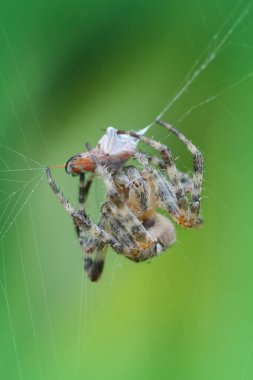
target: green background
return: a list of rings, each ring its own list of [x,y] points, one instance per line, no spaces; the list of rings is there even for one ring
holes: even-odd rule
[[[253,71],[253,31],[251,10],[241,21],[241,16],[246,3],[233,1],[100,1],[23,1],[12,0],[0,4],[0,232],[0,379],[132,379],[239,380],[253,379],[253,304],[252,194],[253,78],[247,77]],[[121,129],[138,130],[151,123],[187,80],[186,75],[195,62],[199,68],[205,53],[213,52],[233,25],[238,22],[237,27],[222,47],[218,55],[163,117],[181,130],[203,151],[205,162],[205,176],[202,210],[205,223],[199,230],[187,230],[177,227],[177,241],[171,249],[149,263],[135,264],[109,251],[103,276],[97,284],[89,283],[83,272],[82,256],[72,223],[50,190],[43,171],[45,166],[65,163],[68,158],[84,149],[86,141],[94,146],[108,125]],[[170,146],[177,160],[177,166],[186,172],[191,169],[192,159],[183,146],[159,126],[153,126],[147,134]],[[53,175],[64,194],[76,204],[78,181],[65,173],[64,169],[53,169]],[[98,178],[89,197],[89,213],[96,222],[104,197],[103,186]]]

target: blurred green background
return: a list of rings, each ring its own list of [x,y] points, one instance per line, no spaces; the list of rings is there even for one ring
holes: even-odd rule
[[[244,15],[245,3],[234,1],[114,1],[19,1],[11,0],[0,5],[0,265],[0,379],[134,379],[245,380],[253,377],[253,286],[252,207],[251,203],[253,186],[252,165],[253,109],[252,105],[253,39],[252,13]],[[45,166],[65,163],[68,158],[84,149],[86,141],[94,146],[108,125],[121,129],[139,130],[153,121],[167,103],[187,81],[187,73],[194,64],[199,68],[205,53],[213,52],[224,39],[224,43],[218,55],[163,117],[181,130],[203,151],[205,162],[205,176],[202,211],[205,222],[202,228],[194,231],[177,228],[177,241],[171,249],[149,263],[135,264],[109,251],[102,279],[96,284],[88,282],[83,272],[82,256],[72,223],[50,190],[43,171]],[[153,126],[147,134],[170,146],[181,170],[190,171],[193,159],[177,141],[160,127]],[[65,173],[63,169],[54,169],[53,174],[63,193],[77,205],[78,181]],[[104,196],[102,183],[97,179],[89,199],[89,213],[96,222]],[[226,35],[233,25],[237,25],[231,36]]]

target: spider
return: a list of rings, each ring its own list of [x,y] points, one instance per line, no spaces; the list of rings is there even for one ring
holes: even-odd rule
[[[103,270],[107,247],[111,246],[113,250],[136,262],[144,261],[158,255],[173,244],[176,239],[175,227],[169,218],[157,212],[158,207],[166,211],[178,225],[188,228],[197,227],[202,221],[199,217],[201,188],[203,173],[203,157],[200,151],[181,133],[171,125],[159,119],[155,121],[177,136],[182,141],[193,156],[193,173],[192,177],[177,170],[171,151],[168,147],[154,140],[144,136],[147,128],[139,132],[121,131],[110,127],[93,150],[87,143],[87,152],[76,155],[68,160],[65,167],[66,172],[80,177],[79,192],[79,208],[75,209],[60,191],[53,179],[49,167],[46,171],[49,184],[56,196],[72,219],[76,228],[80,244],[85,253],[84,268],[91,281],[97,281],[100,277]],[[101,209],[101,217],[98,224],[93,223],[85,212],[85,207],[87,196],[95,174],[100,176],[106,188],[106,200]],[[137,151],[137,145],[139,141],[151,147],[160,154],[160,158]],[[135,159],[141,168],[124,164],[131,157]],[[91,177],[85,182],[85,172],[92,172]]]

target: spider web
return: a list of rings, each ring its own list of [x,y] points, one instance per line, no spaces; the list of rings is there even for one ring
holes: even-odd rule
[[[115,300],[114,288],[121,275],[125,282],[127,278],[121,269],[122,265],[127,266],[124,261],[115,256],[110,257],[106,268],[109,272],[103,290],[93,287],[84,276],[81,263],[82,254],[78,256],[79,248],[74,235],[69,231],[69,242],[65,250],[66,240],[61,237],[61,229],[68,231],[70,223],[57,220],[58,214],[50,222],[51,208],[55,203],[45,179],[45,167],[50,164],[58,163],[51,140],[47,138],[30,94],[31,89],[24,78],[22,64],[17,58],[5,22],[0,20],[1,40],[12,60],[15,79],[20,85],[20,94],[25,100],[33,127],[25,128],[18,104],[14,102],[12,83],[1,69],[0,74],[0,81],[6,109],[12,113],[11,119],[15,125],[10,132],[0,125],[0,230],[1,262],[0,283],[1,305],[1,322],[3,334],[3,341],[7,349],[2,365],[4,378],[14,378],[25,379],[29,377],[45,379],[62,377],[66,355],[61,346],[66,345],[69,337],[58,322],[62,318],[76,334],[71,340],[71,368],[77,379],[83,374],[82,359],[86,354],[89,358],[97,353],[93,343],[98,330],[101,331],[101,319],[108,310],[109,304]],[[237,121],[241,129],[249,138],[253,136],[250,127],[243,122],[243,110],[238,115],[233,109],[233,100],[224,101],[224,96],[232,94],[244,87],[250,86],[253,74],[252,55],[253,45],[248,37],[252,28],[250,3],[240,2],[228,13],[224,11],[221,3],[217,2],[217,17],[219,25],[213,34],[204,6],[199,3],[195,5],[200,18],[207,41],[203,50],[197,45],[197,38],[191,35],[191,30],[185,32],[188,37],[186,48],[196,51],[196,59],[173,94],[159,113],[153,109],[154,116],[148,126],[154,127],[156,118],[164,118],[176,126],[186,126],[189,119],[199,116],[203,120],[202,114],[213,104],[218,105],[226,115]],[[234,70],[234,77],[224,74],[221,81],[219,76],[216,83],[205,82],[205,76],[212,67],[217,71],[221,61],[237,59],[238,55],[248,56],[248,67]],[[247,186],[247,182],[230,168],[223,166],[215,156],[204,150],[204,156],[217,170],[219,166],[228,178]],[[232,218],[240,219],[229,210],[229,202],[220,201],[211,183],[205,191],[206,197],[220,203],[220,207]],[[247,378],[251,361],[252,340],[245,349],[245,360],[241,362],[241,378]],[[64,179],[64,174],[56,172],[56,181],[59,177],[64,194],[75,196],[71,183]],[[61,293],[66,294],[72,318],[72,322],[64,320],[66,307]],[[92,195],[92,201],[97,204],[101,203],[103,198],[99,191],[99,183]],[[179,317],[186,339],[191,339],[183,317]],[[250,232],[244,224],[237,221],[237,229],[250,236]],[[66,133],[59,137],[62,143],[70,141],[71,133]],[[164,285],[170,288],[171,284],[158,268]],[[183,285],[172,276],[175,287],[181,292]],[[187,172],[189,168],[182,158],[177,161]],[[178,252],[184,255],[179,236],[178,245]],[[26,353],[32,356],[33,366],[28,363]],[[70,271],[74,272],[70,282],[66,281]],[[167,137],[159,137],[163,141],[169,141]],[[94,217],[99,216],[99,206]],[[13,360],[13,369],[8,363]],[[150,129],[150,133],[155,135],[154,129]],[[167,94],[160,103],[167,99]],[[60,252],[55,258],[55,251]],[[102,337],[99,345],[104,342]]]

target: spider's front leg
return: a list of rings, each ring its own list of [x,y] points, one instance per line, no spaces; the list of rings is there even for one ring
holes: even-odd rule
[[[192,220],[196,223],[200,222],[200,219],[198,219],[198,216],[200,208],[200,202],[201,188],[203,180],[203,156],[201,152],[197,149],[195,145],[180,132],[174,127],[160,119],[156,120],[158,124],[163,126],[177,136],[179,140],[183,142],[188,150],[193,156],[193,173],[192,182],[191,199],[190,208],[191,216]]]
[[[185,195],[185,193],[180,180],[180,176],[175,164],[172,153],[168,147],[154,140],[144,136],[138,135],[137,133],[129,131],[118,131],[118,134],[125,134],[137,139],[147,145],[151,146],[155,150],[159,152],[162,158],[161,165],[163,164],[167,172],[174,190],[178,205],[182,209],[187,209],[187,201]]]
[[[159,179],[154,177],[154,181],[159,184],[160,188],[159,193],[166,210],[170,213],[177,222],[177,223],[186,227],[192,227],[198,223],[197,217],[199,210],[199,201],[195,201],[198,195],[198,192],[194,191],[195,196],[194,201],[192,199],[190,207],[189,207],[184,187],[181,180],[182,176],[180,172],[178,171],[174,162],[173,156],[170,150],[167,146],[149,138],[142,136],[130,131],[118,131],[119,134],[126,134],[143,142],[159,152],[161,156],[169,178],[169,183],[166,183],[166,181],[159,172],[156,173],[151,167],[151,171],[155,172],[155,177],[160,177]],[[144,165],[147,171],[150,171],[147,163]],[[145,156],[138,152],[135,156],[138,160],[138,155]],[[174,198],[174,205],[171,206],[172,198]],[[169,204],[167,204],[167,197],[169,200]],[[197,182],[196,184],[196,190],[197,190]],[[164,195],[165,193],[165,198],[163,201]]]
[[[134,138],[138,139],[145,144],[151,146],[152,148],[160,153],[162,160],[160,164],[165,168],[170,180],[168,183],[158,170],[156,171],[149,165],[147,155],[137,152],[135,156],[144,166],[147,172],[152,173],[153,181],[157,184],[159,196],[164,208],[170,213],[177,223],[188,227],[192,226],[192,222],[189,219],[189,209],[187,199],[184,188],[181,181],[181,173],[177,169],[173,159],[172,153],[168,147],[152,139],[142,136],[130,131],[118,131],[119,134],[126,134]],[[143,163],[142,161],[142,157],[146,157]]]

